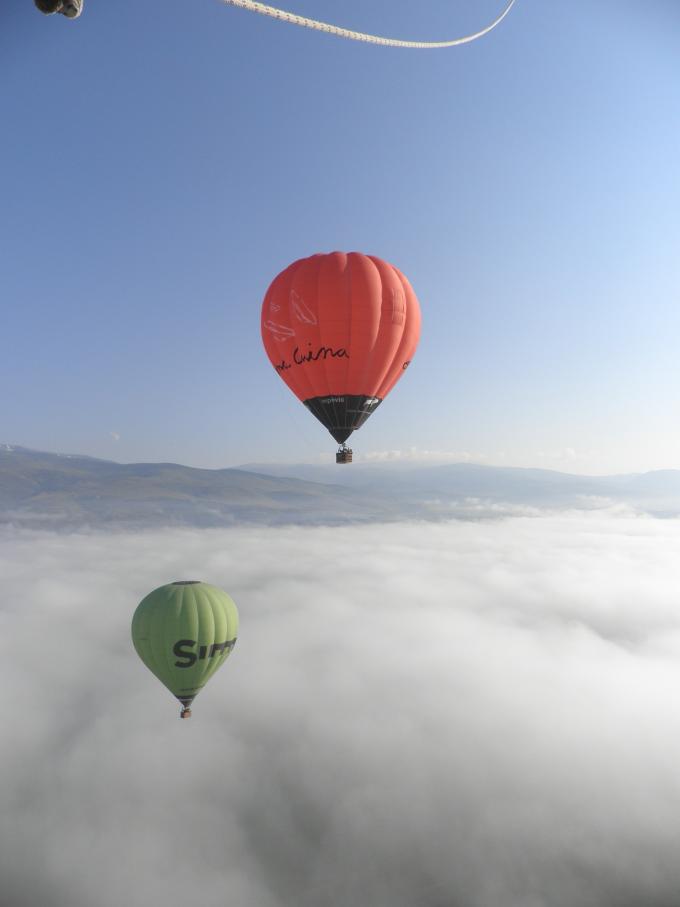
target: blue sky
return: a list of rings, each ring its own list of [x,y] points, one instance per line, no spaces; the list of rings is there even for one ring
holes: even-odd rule
[[[375,416],[351,440],[363,456],[401,455],[598,472],[680,467],[680,164],[680,11],[674,2],[520,0],[495,32],[466,47],[430,52],[379,49],[288,26],[208,0],[89,0],[79,21],[42,17],[28,0],[11,0],[0,9],[1,245],[0,441],[122,460],[170,460],[206,467],[267,460],[316,461],[334,451],[334,441],[280,382],[261,349],[258,312],[269,281],[291,261],[317,251],[358,250],[386,258],[408,275],[422,303],[424,332],[412,366]],[[342,0],[291,0],[290,9],[351,27],[413,38],[447,38],[475,30],[499,13],[500,0]]]

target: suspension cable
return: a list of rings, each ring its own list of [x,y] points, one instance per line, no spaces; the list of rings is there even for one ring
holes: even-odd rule
[[[354,31],[320,21],[305,17],[253,0],[222,0],[225,4],[244,9],[300,26],[324,32],[340,37],[373,44],[392,47],[424,49],[443,48],[456,46],[471,42],[487,34],[497,26],[506,17],[516,0],[510,0],[496,19],[490,24],[478,32],[452,40],[435,42],[400,40]]]

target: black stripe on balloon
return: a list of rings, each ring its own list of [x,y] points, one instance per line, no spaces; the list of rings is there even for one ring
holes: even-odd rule
[[[327,429],[336,441],[341,444],[345,442],[352,432],[361,427],[368,418],[382,402],[381,398],[363,395],[333,395],[329,396],[309,398],[303,401],[305,405]]]

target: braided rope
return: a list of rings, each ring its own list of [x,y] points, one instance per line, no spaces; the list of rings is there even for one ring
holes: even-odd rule
[[[497,18],[490,24],[481,30],[473,34],[451,40],[438,42],[410,41],[383,37],[350,30],[312,19],[297,15],[275,7],[269,6],[256,0],[222,0],[225,4],[244,9],[300,26],[324,32],[340,37],[373,44],[392,47],[426,49],[451,47],[471,42],[487,34],[503,20],[514,4],[516,0],[510,0]]]

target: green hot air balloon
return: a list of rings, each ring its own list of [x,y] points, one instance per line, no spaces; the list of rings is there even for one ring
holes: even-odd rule
[[[157,588],[143,599],[138,606],[132,619],[132,638],[135,649],[144,663],[182,703],[181,718],[191,717],[190,703],[227,658],[236,642],[239,620],[236,605],[228,594],[216,587],[199,581],[178,581]]]

